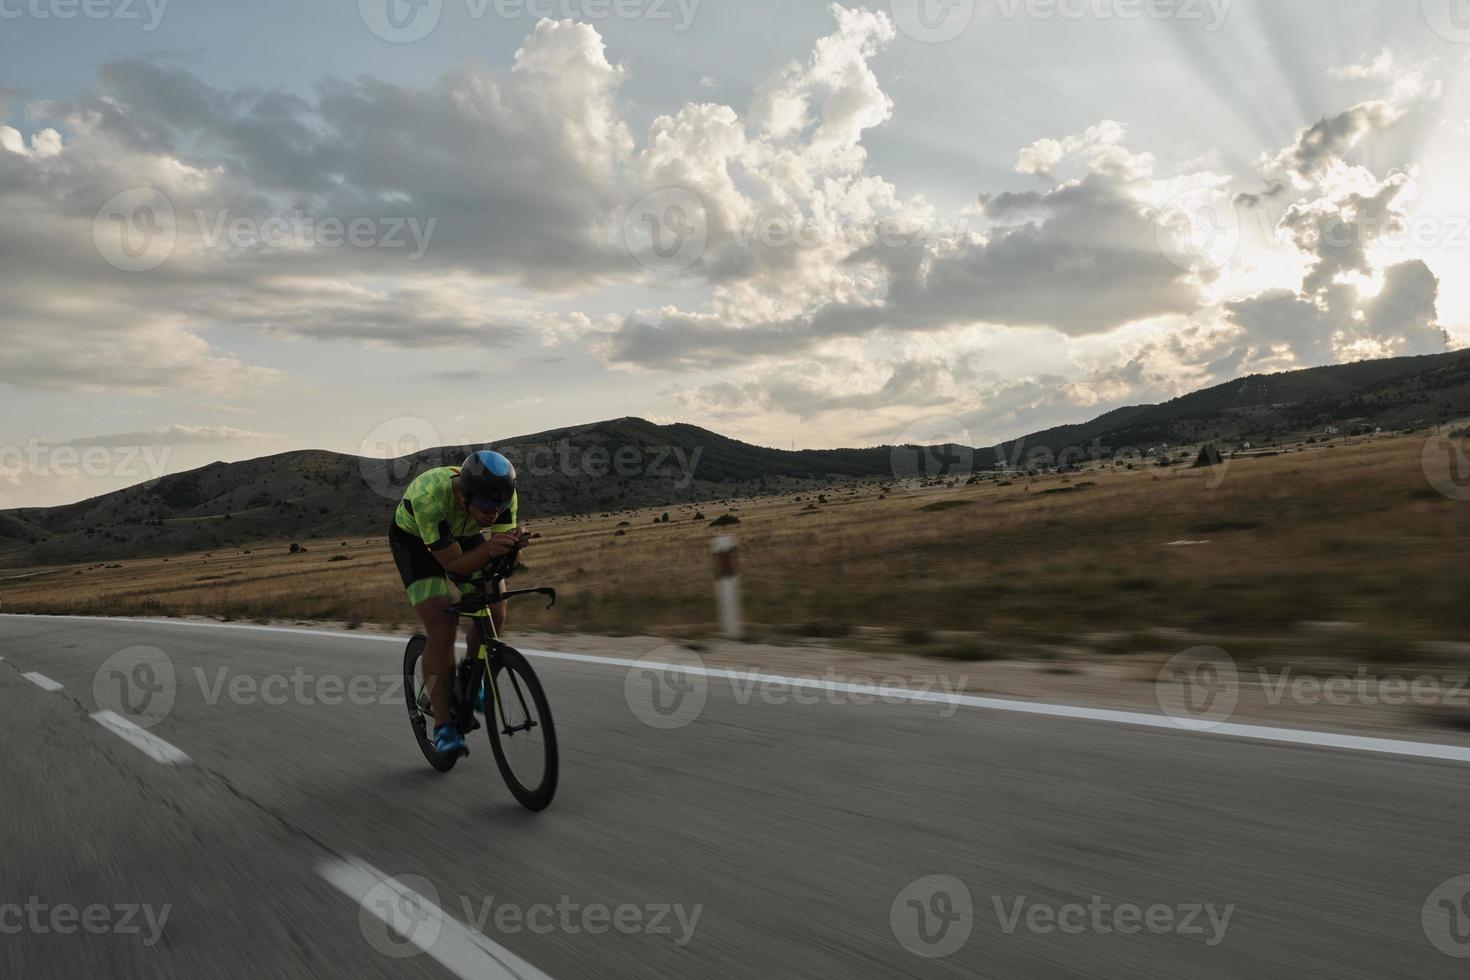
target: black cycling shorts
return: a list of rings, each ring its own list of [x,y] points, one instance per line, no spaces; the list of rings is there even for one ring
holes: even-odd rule
[[[390,550],[411,603],[415,606],[428,599],[438,597],[449,598],[453,593],[448,573],[433,555],[423,541],[399,528],[395,522],[390,524],[388,539]],[[486,541],[482,533],[455,539],[466,553]]]

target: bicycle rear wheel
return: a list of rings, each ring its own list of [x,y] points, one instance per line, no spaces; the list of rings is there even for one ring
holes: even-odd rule
[[[458,761],[459,755],[441,753],[435,748],[432,731],[434,722],[430,700],[420,667],[420,661],[428,639],[422,635],[415,635],[409,641],[405,651],[403,667],[403,686],[410,723],[416,740],[425,758],[434,769],[440,772],[449,772]]]
[[[549,704],[539,679],[524,656],[514,649],[501,645],[492,661],[486,700],[487,724],[493,752],[503,778],[518,802],[531,811],[543,810],[551,803],[556,791],[559,769],[556,735]]]

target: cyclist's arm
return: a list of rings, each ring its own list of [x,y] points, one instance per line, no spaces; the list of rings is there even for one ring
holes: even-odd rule
[[[489,539],[467,551],[462,548],[457,541],[451,539],[447,546],[430,552],[444,569],[451,574],[463,576],[473,575],[494,558],[507,554],[517,546],[517,542],[513,535],[493,534]]]

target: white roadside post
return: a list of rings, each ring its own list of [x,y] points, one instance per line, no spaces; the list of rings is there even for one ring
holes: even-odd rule
[[[720,535],[712,540],[711,549],[715,559],[715,586],[720,636],[729,639],[737,639],[742,635],[739,582],[736,566],[737,539],[731,535]]]

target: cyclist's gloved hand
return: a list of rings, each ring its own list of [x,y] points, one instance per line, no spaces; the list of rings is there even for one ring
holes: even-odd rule
[[[496,532],[491,535],[491,542],[503,548],[502,554],[510,554],[522,547],[520,537],[517,532]]]

